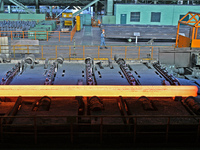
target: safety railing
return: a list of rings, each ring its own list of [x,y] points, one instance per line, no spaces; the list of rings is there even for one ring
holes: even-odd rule
[[[41,40],[52,41],[50,40],[55,41],[64,41],[69,40],[67,41],[71,40],[71,42],[73,38],[76,31],[76,26],[75,26],[72,31],[60,32],[62,31],[0,31],[0,37],[4,37],[7,36],[10,40],[23,39]]]
[[[166,46],[108,46],[107,49],[100,49],[100,46],[79,46],[59,45],[11,45],[9,49],[12,56],[12,58],[14,58],[18,57],[17,54],[19,54],[23,53],[28,54],[32,53],[35,54],[37,59],[44,59],[48,58],[55,59],[59,56],[61,56],[65,58],[65,60],[84,60],[85,57],[90,56],[96,60],[106,60],[109,58],[113,59],[114,55],[118,55],[126,60],[156,60],[158,59],[158,55],[159,49],[166,48],[172,48],[174,47]],[[4,48],[8,49],[7,46],[0,46],[0,50],[4,50]]]
[[[174,135],[179,136],[177,139],[185,135],[192,134],[194,139],[194,143],[199,142],[200,136],[200,116],[155,116],[138,116],[134,115],[130,116],[106,116],[0,116],[0,141],[3,141],[5,135],[9,134],[9,136],[14,135],[33,135],[34,137],[35,145],[38,141],[38,137],[41,135],[64,135],[69,136],[72,144],[76,135],[99,135],[99,141],[102,142],[104,138],[107,134],[112,135],[126,135],[131,137],[134,143],[137,142],[137,138],[145,137],[147,135],[161,135],[161,138],[163,138],[163,141],[168,142],[170,138],[174,137]],[[57,131],[51,130],[45,131],[45,126],[52,127],[60,126],[64,126],[65,130]],[[81,119],[96,120],[95,122],[91,123],[90,122],[86,123],[81,122]],[[77,130],[79,126],[84,126],[86,130],[83,131]],[[96,126],[96,130],[89,130],[85,127],[91,128],[93,127]],[[45,124],[43,120],[47,119],[52,121]],[[109,130],[109,126],[111,129],[115,128],[115,130]],[[42,131],[40,127],[44,127]],[[59,118],[62,121],[58,122]],[[112,122],[112,120],[116,120]],[[116,131],[117,125],[118,127]],[[152,131],[153,125],[154,127]]]
[[[36,21],[38,23],[44,20],[45,19],[19,19],[21,20],[17,19],[1,19],[0,17],[0,21]]]

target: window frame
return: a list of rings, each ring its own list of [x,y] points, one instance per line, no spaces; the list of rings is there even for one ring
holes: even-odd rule
[[[161,22],[161,12],[151,12],[151,22],[157,22]],[[155,17],[156,20],[153,20],[153,13],[154,15],[157,14],[155,15],[159,14],[159,21],[157,21],[157,17],[156,19]]]
[[[140,15],[141,13],[140,12],[130,12],[130,22],[140,22]],[[138,17],[138,18],[132,18],[132,15],[133,17]],[[132,13],[135,13],[135,14],[132,14]],[[138,13],[137,15],[136,13]],[[138,14],[139,14],[139,15]],[[139,16],[139,17],[138,17]]]

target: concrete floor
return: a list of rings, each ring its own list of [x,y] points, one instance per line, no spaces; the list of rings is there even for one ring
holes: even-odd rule
[[[50,38],[48,42],[46,41],[40,41],[40,45],[88,45],[99,46],[100,44],[100,38],[101,32],[100,28],[96,27],[88,26],[84,26],[82,30],[80,32],[76,32],[72,41],[70,41],[70,38],[61,38],[60,43],[56,37],[54,37]],[[129,42],[125,39],[110,39],[106,38],[106,45],[111,46],[148,46],[152,46],[146,42],[138,42],[136,45],[135,41],[131,42]],[[155,42],[151,45],[154,45],[159,46],[157,45],[166,46],[171,46],[176,43],[174,42]]]

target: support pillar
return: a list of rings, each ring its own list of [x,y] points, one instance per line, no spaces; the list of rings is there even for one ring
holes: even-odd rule
[[[58,15],[60,7],[58,6],[57,5],[56,17]]]
[[[91,7],[90,12],[91,16],[93,16],[93,11],[94,13],[93,7]]]
[[[8,13],[11,13],[11,7],[12,6],[8,5]]]
[[[99,2],[95,3],[95,19],[97,22],[98,18],[98,3]]]
[[[2,0],[0,0],[0,12],[4,12],[4,1]]]
[[[104,15],[107,15],[107,3],[108,2],[104,1]]]
[[[107,14],[108,16],[112,16],[113,14],[113,0],[107,0]]]
[[[35,0],[36,2],[36,13],[39,14],[40,13],[39,4],[39,0]]]
[[[52,6],[49,6],[50,12],[49,16],[50,14],[50,18],[52,18],[53,14],[52,13]]]

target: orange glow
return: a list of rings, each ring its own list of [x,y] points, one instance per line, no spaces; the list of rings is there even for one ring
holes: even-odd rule
[[[138,97],[142,96],[151,97],[171,97],[180,96],[184,97],[193,96],[197,96],[197,92],[198,90],[196,86],[93,86],[61,85],[51,85],[47,86],[43,85],[1,85],[0,88],[0,96],[3,97],[16,97],[20,96],[25,97],[39,97],[43,96],[58,97],[66,97],[83,96],[88,97],[92,96],[109,97],[117,97],[121,96],[126,97]]]

